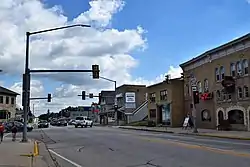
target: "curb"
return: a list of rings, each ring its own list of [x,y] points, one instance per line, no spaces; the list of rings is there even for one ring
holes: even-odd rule
[[[136,128],[131,128],[123,127],[119,127],[117,128],[123,129],[132,130],[145,131],[153,132],[166,133],[171,133],[171,134],[175,132],[171,131],[167,131],[157,130],[150,129]]]
[[[250,140],[250,138],[246,137],[247,138],[243,137],[229,136],[223,136],[211,134],[205,134],[197,133],[199,134],[186,133],[180,132],[182,133],[176,133],[179,134],[185,135],[196,136],[210,137],[217,138],[227,139],[242,140]]]
[[[227,139],[242,140],[248,140],[246,141],[250,140],[250,138],[249,137],[245,137],[229,136],[223,136],[212,134],[207,134],[197,133],[199,134],[193,133],[189,133],[181,132],[177,133],[179,132],[176,133],[172,131],[166,131],[156,130],[150,129],[136,128],[120,127],[117,128],[131,130],[145,131],[152,132],[167,133],[178,134],[185,135],[196,136],[211,137],[216,138]]]

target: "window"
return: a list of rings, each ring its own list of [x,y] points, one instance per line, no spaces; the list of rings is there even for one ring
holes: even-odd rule
[[[206,121],[211,122],[211,115],[209,110],[206,109],[202,111],[201,114],[202,121]]]
[[[225,70],[223,66],[222,67],[221,65],[220,70],[221,79],[224,79],[225,75]]]
[[[227,95],[227,99],[230,100],[232,100],[232,98],[231,94],[228,93]]]
[[[155,102],[156,100],[156,94],[155,93],[151,93],[150,96],[150,100],[151,102]]]
[[[0,102],[2,105],[3,101],[3,96],[0,96]]]
[[[15,104],[15,98],[13,96],[11,99],[11,104]]]
[[[241,62],[237,62],[237,75],[241,75],[242,73],[242,63]]]
[[[217,100],[221,100],[221,93],[218,89],[216,92],[216,96]]]
[[[240,87],[238,87],[238,98],[242,98],[243,96],[242,88]]]
[[[216,77],[216,81],[219,81],[220,80],[220,76],[219,69],[217,67],[215,70]]]
[[[160,91],[160,100],[167,100],[167,90],[162,90],[164,91]]]
[[[236,68],[234,63],[233,62],[230,66],[230,68],[231,76],[234,77],[236,76]]]
[[[226,99],[227,94],[224,92],[220,93],[222,94],[222,100],[225,101]]]
[[[9,97],[6,96],[6,104],[9,104]]]
[[[245,75],[248,74],[248,60],[244,59],[246,60],[243,60],[243,71]]]
[[[204,82],[204,91],[207,92],[209,91],[208,79],[205,79]]]
[[[202,93],[202,85],[200,81],[196,84],[198,85],[198,89],[199,93]]]
[[[248,98],[249,97],[249,93],[248,88],[247,86],[244,86],[244,91],[243,89],[244,93],[244,97]]]

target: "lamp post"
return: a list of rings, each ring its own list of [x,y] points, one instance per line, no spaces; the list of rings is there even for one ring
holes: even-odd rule
[[[27,142],[27,117],[28,111],[30,107],[29,105],[30,95],[30,77],[29,60],[29,48],[30,36],[47,32],[55,31],[58,30],[71,28],[76,27],[90,27],[90,25],[79,24],[75,24],[75,25],[64,26],[55,28],[48,29],[32,32],[26,32],[26,49],[25,66],[25,72],[23,76],[23,101],[24,119],[24,126],[23,131],[22,142]]]

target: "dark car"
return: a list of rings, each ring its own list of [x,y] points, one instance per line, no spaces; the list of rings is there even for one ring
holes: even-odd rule
[[[19,132],[23,132],[23,125],[24,127],[23,123],[16,121],[12,122],[9,122],[5,123],[5,128],[6,132],[11,132],[11,129],[13,125],[13,122],[17,128],[18,133]],[[33,130],[33,127],[28,125],[27,126],[27,131],[29,132]]]
[[[68,124],[66,120],[62,119],[61,119],[59,120],[58,120],[56,124],[58,125],[56,126],[67,126]]]
[[[40,122],[39,120],[38,127],[39,128],[48,128],[49,127],[49,123],[47,121],[41,120]]]

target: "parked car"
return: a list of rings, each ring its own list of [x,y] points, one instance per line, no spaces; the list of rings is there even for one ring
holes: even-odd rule
[[[67,126],[67,124],[68,124],[66,120],[62,119],[59,119],[56,124],[58,126]]]
[[[75,125],[76,124],[75,119],[71,119],[68,123],[70,125]]]
[[[43,120],[42,120],[38,122],[38,128],[48,128],[49,127],[49,123],[47,121]]]
[[[89,127],[87,126],[92,127],[93,125],[93,121],[89,118],[85,116],[79,116],[81,117],[76,117],[75,126],[75,128],[82,127],[82,128],[85,127]]]
[[[16,125],[18,133],[19,132],[23,132],[23,125],[24,127],[23,123],[16,121],[12,121],[14,122],[9,122],[5,123],[5,131],[7,132],[11,132],[11,129],[13,125],[13,123]],[[27,124],[27,132],[29,132],[33,130],[33,127],[29,124]]]

